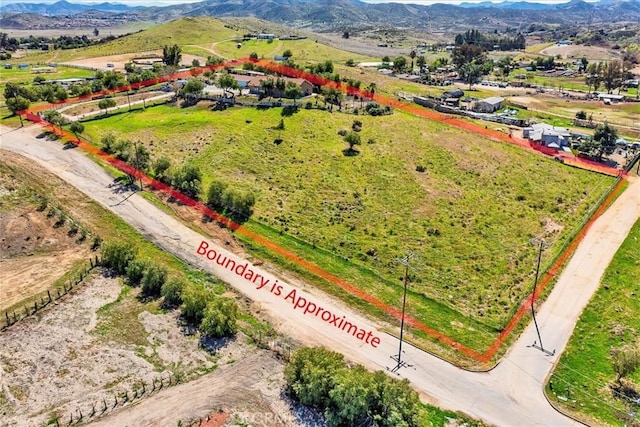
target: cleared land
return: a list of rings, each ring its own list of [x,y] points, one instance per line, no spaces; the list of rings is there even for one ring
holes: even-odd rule
[[[640,263],[638,256],[640,249],[640,222],[637,222],[618,251],[602,279],[600,287],[581,316],[565,351],[547,385],[546,391],[553,401],[564,409],[587,419],[592,423],[611,425],[633,425],[631,414],[635,414],[636,424],[640,406],[640,369],[625,380],[626,386],[621,388],[616,382],[616,375],[612,366],[612,349],[618,348],[625,344],[640,345],[640,330],[637,323],[640,318],[640,301],[637,297],[640,293]]]
[[[67,273],[75,267],[86,262],[92,255],[89,245],[77,232],[70,233],[69,224],[62,222],[58,214],[49,208],[43,212],[38,209],[38,199],[42,198],[44,194],[38,194],[28,183],[20,170],[9,165],[5,160],[18,156],[8,153],[0,163],[0,227],[2,233],[0,243],[0,311],[11,308],[23,308],[15,305],[51,288],[57,281],[64,278]]]
[[[87,124],[87,133],[95,141],[110,130],[119,136],[146,144],[155,156],[165,155],[178,162],[189,161],[202,168],[205,188],[213,178],[227,182],[234,188],[256,193],[257,201],[254,218],[247,226],[327,268],[394,306],[400,301],[402,270],[395,260],[410,250],[419,254],[409,295],[411,315],[475,348],[483,348],[508,319],[515,305],[529,292],[537,251],[528,241],[535,236],[553,243],[543,258],[547,262],[583,219],[591,206],[613,182],[610,178],[562,166],[552,160],[402,113],[381,117],[357,116],[306,109],[284,119],[285,131],[272,130],[282,118],[278,109],[266,111],[239,108],[213,113],[202,107],[186,109],[162,106],[142,112],[115,116]],[[362,144],[358,156],[345,156],[342,151],[346,146],[336,131],[349,128],[355,118],[363,121]],[[415,171],[418,164],[427,168],[425,173]],[[273,144],[276,138],[283,138],[281,145]]]

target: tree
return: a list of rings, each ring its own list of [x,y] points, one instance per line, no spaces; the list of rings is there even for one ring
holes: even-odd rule
[[[208,337],[218,338],[232,336],[237,332],[237,319],[238,307],[236,303],[233,299],[226,297],[218,297],[208,303],[204,312],[204,316],[199,327],[201,333]]]
[[[182,89],[181,88],[180,94],[184,97],[188,95],[193,95],[197,97],[201,95],[204,88],[204,83],[196,78],[190,78],[186,83]]]
[[[604,154],[612,151],[615,147],[615,143],[618,137],[616,129],[612,126],[607,123],[597,126],[595,130],[593,139],[598,145],[598,150],[596,154],[597,160],[601,161]]]
[[[105,98],[101,100],[100,100],[98,104],[98,107],[103,110],[105,115],[107,114],[109,108],[112,108],[116,106],[116,101],[112,98]]]
[[[342,35],[342,38],[347,39],[349,39],[350,35],[351,34],[347,31],[344,31]]]
[[[302,91],[300,87],[297,83],[293,82],[288,82],[285,88],[285,96],[288,98],[293,98],[294,102],[294,105],[296,105],[296,100],[302,95]]]
[[[337,89],[333,87],[325,86],[323,89],[324,98],[327,103],[334,105],[338,105],[340,111],[342,106],[342,101],[344,97],[343,93]]]
[[[477,63],[483,63],[486,59],[485,50],[480,46],[473,44],[464,43],[464,44],[455,47],[452,52],[452,61],[454,65],[458,68],[462,67],[463,65],[474,61]]]
[[[132,162],[132,166],[141,171],[145,171],[148,169],[150,160],[150,154],[147,148],[138,141],[134,146]]]
[[[237,89],[239,87],[237,82],[234,77],[230,74],[221,74],[218,80],[218,86],[223,89],[226,98],[228,92],[233,98],[234,94],[230,91],[233,89]]]
[[[205,309],[209,301],[213,300],[214,296],[211,291],[209,291],[200,287],[192,286],[187,286],[182,293],[183,306],[182,313],[186,320],[190,322],[191,324],[199,326],[204,316]]]
[[[207,205],[215,211],[222,212],[224,208],[224,196],[226,192],[227,187],[226,183],[221,181],[215,180],[210,183],[209,189],[207,193]]]
[[[7,107],[14,115],[20,111],[28,109],[30,105],[30,101],[22,96],[19,95],[14,97],[6,99],[6,103]]]
[[[108,154],[113,154],[116,143],[116,138],[114,134],[110,132],[102,136],[101,140],[102,150]]]
[[[271,99],[272,94],[275,87],[275,80],[271,77],[269,77],[261,81],[261,87],[264,93]]]
[[[156,297],[160,296],[162,287],[166,280],[167,272],[166,268],[151,263],[144,271],[144,273],[140,283],[142,287],[142,291],[145,296]]]
[[[94,36],[97,37],[98,37],[100,32],[99,31],[97,28],[94,28],[93,33]]]
[[[374,382],[377,386],[376,401],[372,410],[374,422],[381,427],[391,427],[402,426],[407,427],[419,425],[419,417],[421,405],[418,394],[411,386],[407,379],[401,380],[390,378],[381,371],[374,373]]]
[[[163,61],[167,66],[171,66],[178,67],[182,58],[181,49],[178,45],[174,44],[173,46],[169,46],[165,45],[163,48]]]
[[[616,381],[622,386],[622,379],[632,374],[640,367],[640,349],[630,345],[626,345],[612,351],[612,363],[614,371],[617,376]]]
[[[366,425],[370,415],[370,410],[375,399],[376,384],[373,382],[374,378],[362,365],[358,365],[351,369],[343,369],[334,375],[335,385],[329,392],[330,403],[328,408],[325,413],[328,424],[332,426],[349,426]]]
[[[141,259],[137,258],[128,263],[126,270],[126,274],[127,282],[132,286],[138,286],[144,276],[145,272],[152,264],[151,259]]]
[[[85,128],[83,124],[77,121],[75,121],[71,123],[70,127],[70,131],[77,137],[78,137],[78,135],[83,133]]]
[[[485,68],[480,64],[473,62],[468,62],[470,63],[463,64],[458,70],[461,77],[469,86],[470,89],[472,85],[480,76],[483,76]]]
[[[122,275],[126,273],[126,270],[130,262],[135,259],[136,248],[125,242],[114,242],[107,242],[101,246],[101,263],[103,266],[112,270],[116,273]]]
[[[394,58],[393,63],[393,69],[397,71],[401,71],[405,69],[407,66],[407,61],[405,57],[401,56]]]
[[[295,352],[290,363],[286,366],[285,371],[289,393],[304,405],[322,409],[326,408],[330,402],[329,393],[335,385],[335,375],[344,368],[344,358],[341,354],[330,351],[324,348],[303,348]]]
[[[252,52],[251,54],[250,52],[249,58],[252,60],[258,60],[258,54],[256,52]]]
[[[196,68],[200,67],[200,62],[199,60],[194,58],[192,61],[192,67]]]
[[[177,171],[172,180],[172,186],[179,191],[192,198],[197,199],[201,191],[201,171],[195,166],[187,164],[182,166],[182,168]]]
[[[288,49],[283,52],[282,56],[288,59],[289,58],[293,56],[292,51],[289,49]]]
[[[168,184],[171,182],[171,177],[169,171],[171,167],[171,161],[166,157],[161,157],[155,161],[152,167],[155,178],[161,182]]]
[[[621,86],[623,81],[623,66],[621,61],[616,60],[605,64],[602,70],[602,80],[605,87],[608,93],[610,93],[615,89]]]
[[[182,279],[175,277],[170,277],[162,286],[161,291],[161,295],[163,298],[163,304],[168,307],[178,307],[182,302],[182,292],[185,287],[185,283]]]
[[[359,145],[361,144],[361,140],[360,136],[357,132],[353,131],[349,131],[344,137],[345,143],[346,141],[349,145],[348,152],[353,153],[357,151],[354,148],[355,145]]]
[[[575,114],[575,118],[579,120],[586,120],[587,118],[587,114],[584,110],[580,110]]]
[[[415,50],[411,50],[409,56],[411,59],[411,71],[413,71],[414,65],[414,61],[417,55],[416,51]]]
[[[421,74],[423,72],[427,61],[424,55],[420,55],[419,57],[418,55],[416,62],[419,68]]]

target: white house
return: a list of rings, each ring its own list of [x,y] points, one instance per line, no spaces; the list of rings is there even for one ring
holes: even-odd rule
[[[544,123],[539,123],[523,129],[523,136],[534,142],[547,146],[553,144],[558,147],[551,147],[554,148],[569,146],[571,138],[571,133],[568,129],[561,127],[557,127]]]

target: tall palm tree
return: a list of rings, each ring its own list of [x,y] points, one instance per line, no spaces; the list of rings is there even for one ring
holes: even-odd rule
[[[415,59],[417,55],[415,50],[411,50],[409,55],[411,59],[411,72],[413,72],[414,64],[414,59]]]

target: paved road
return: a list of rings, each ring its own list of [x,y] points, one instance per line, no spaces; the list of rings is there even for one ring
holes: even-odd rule
[[[539,313],[538,318],[545,346],[556,350],[555,356],[548,356],[530,346],[536,338],[534,329],[529,325],[498,367],[488,373],[473,373],[465,371],[407,345],[405,360],[414,367],[401,369],[400,374],[406,377],[433,403],[445,408],[460,410],[489,423],[502,426],[522,426],[526,425],[569,426],[578,424],[551,409],[542,392],[542,385],[570,336],[576,320],[598,285],[600,279],[615,252],[640,214],[640,179],[633,179],[630,186],[604,215],[594,223]],[[3,130],[1,147],[33,159],[124,219],[147,238],[169,252],[194,265],[211,272],[260,304],[262,309],[274,319],[274,326],[282,332],[310,345],[319,344],[343,353],[348,357],[374,369],[382,369],[394,366],[390,356],[397,352],[398,340],[378,331],[377,324],[310,287],[299,288],[287,283],[259,267],[248,265],[254,275],[240,277],[236,273],[197,253],[204,238],[137,195],[124,199],[126,195],[115,191],[112,178],[79,150],[63,150],[59,143],[34,138],[39,128],[34,127],[8,132]],[[302,301],[284,298],[296,289],[296,298],[303,297],[331,314],[323,321],[322,314],[314,310],[315,315],[294,308],[294,303]],[[226,263],[218,254],[233,260],[236,266],[244,265],[245,261],[208,241],[210,256]],[[332,323],[334,314],[339,322],[342,317],[362,329],[362,340],[348,332],[351,326],[341,329]],[[280,294],[272,286],[277,279],[282,287]],[[373,337],[380,338],[380,343],[374,342]]]

